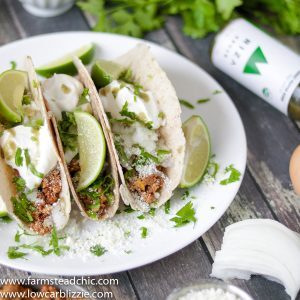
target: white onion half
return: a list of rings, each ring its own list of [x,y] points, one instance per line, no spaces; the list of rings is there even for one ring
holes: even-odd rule
[[[225,280],[237,278],[249,280],[252,274],[258,274],[284,285],[286,291],[291,297],[291,299],[295,299],[300,288],[300,235],[276,221],[269,219],[249,219],[231,225],[226,228],[221,249],[222,250],[216,252],[215,260],[213,266],[211,276]]]

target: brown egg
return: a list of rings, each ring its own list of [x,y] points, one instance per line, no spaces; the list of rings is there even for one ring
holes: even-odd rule
[[[289,169],[291,181],[295,191],[299,196],[300,194],[300,144],[294,151],[291,157],[290,162]]]

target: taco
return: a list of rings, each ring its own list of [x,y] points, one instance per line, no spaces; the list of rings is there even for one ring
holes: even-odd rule
[[[185,146],[185,140],[180,117],[181,109],[175,90],[164,71],[160,67],[145,44],[139,44],[133,49],[112,61],[98,61],[92,68],[92,78],[99,89],[98,108],[101,112],[111,138],[117,160],[119,173],[121,180],[120,193],[125,204],[130,204],[134,210],[148,211],[152,207],[159,207],[171,197],[180,180],[184,164]]]
[[[117,170],[116,161],[111,149],[111,144],[108,140],[108,136],[102,125],[98,112],[92,105],[95,97],[86,81],[85,77],[80,74],[79,77],[74,77],[64,74],[56,74],[42,82],[42,90],[45,103],[50,114],[55,133],[58,146],[64,165],[72,195],[80,210],[84,216],[93,220],[104,220],[114,216],[119,206],[118,174]]]
[[[15,217],[26,230],[42,235],[50,233],[54,227],[58,230],[62,229],[67,223],[69,218],[71,206],[69,189],[66,174],[53,137],[52,128],[48,118],[46,109],[43,102],[39,83],[34,70],[30,56],[26,60],[26,71],[15,71],[21,73],[24,79],[24,85],[25,89],[15,85],[15,90],[10,92],[10,94],[21,93],[21,98],[24,92],[23,100],[17,108],[21,116],[18,122],[12,123],[3,121],[0,140],[1,154],[0,162],[1,184],[0,192],[2,201],[4,202],[9,213]]]

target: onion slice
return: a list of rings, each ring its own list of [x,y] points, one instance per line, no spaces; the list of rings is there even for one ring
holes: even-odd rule
[[[249,280],[252,274],[260,274],[268,279],[284,285],[286,292],[290,295],[291,299],[295,299],[300,288],[300,235],[278,222],[270,219],[249,219],[231,225],[226,228],[222,243],[221,250],[216,252],[215,260],[213,264],[211,276],[225,280],[236,278]]]

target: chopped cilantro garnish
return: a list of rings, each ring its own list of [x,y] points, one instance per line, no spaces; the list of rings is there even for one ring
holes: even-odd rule
[[[150,208],[149,212],[148,213],[149,215],[153,217],[154,215],[155,217],[155,212],[156,212],[155,208]]]
[[[145,219],[145,216],[143,215],[141,215],[136,218],[140,219]]]
[[[169,214],[170,212],[170,198],[164,205],[164,210],[166,214]]]
[[[14,259],[23,258],[28,254],[23,252],[17,251],[20,249],[17,247],[9,247],[7,253],[9,259]]]
[[[13,183],[14,183],[18,192],[24,192],[25,190],[26,184],[25,180],[21,177],[19,177],[15,176],[13,179]]]
[[[185,190],[181,198],[183,200],[189,199],[187,198],[191,195],[190,194],[189,190]]]
[[[121,110],[120,113],[121,116],[129,118],[131,120],[136,121],[140,123],[146,127],[146,128],[151,129],[153,128],[153,122],[150,121],[146,122],[140,118],[137,114],[128,110],[128,102],[126,101]]]
[[[22,99],[22,104],[25,105],[29,105],[32,101],[31,97],[29,96],[31,95],[25,94]]]
[[[129,213],[131,213],[135,211],[134,209],[133,209],[129,206],[125,206],[124,212]]]
[[[175,222],[175,227],[180,227],[185,225],[191,222],[193,222],[195,223],[197,219],[195,217],[195,210],[191,201],[184,206],[176,213],[176,217],[174,217],[171,219],[170,220],[174,222]]]
[[[132,74],[132,70],[129,68],[127,69],[121,73],[121,74],[118,79],[124,81],[128,83],[132,83],[132,79],[133,75]]]
[[[179,102],[184,106],[190,109],[194,109],[196,107],[188,101],[183,99],[180,99]]]
[[[1,215],[0,218],[0,222],[8,224],[9,223],[13,221],[12,218],[7,215]]]
[[[35,208],[31,201],[29,201],[25,193],[21,192],[18,197],[12,197],[11,200],[12,201],[14,214],[21,220],[26,223],[30,223],[33,222],[32,212],[35,211]]]
[[[128,162],[129,159],[128,158],[125,151],[122,143],[121,140],[116,137],[114,141],[115,146],[122,163],[124,163]]]
[[[19,167],[23,165],[22,149],[18,147],[15,154],[15,162],[16,166],[18,166]]]
[[[158,117],[161,119],[165,118],[165,113],[161,111],[160,113],[159,111]]]
[[[79,98],[78,105],[81,105],[89,102],[88,99],[89,94],[89,90],[88,88],[84,88],[82,93]]]
[[[219,169],[219,164],[212,160],[210,160],[208,166],[207,171],[206,171],[208,175],[214,179],[215,179]]]
[[[222,93],[222,91],[220,90],[214,90],[212,94],[214,95]]]
[[[17,231],[14,238],[15,242],[19,242],[18,243],[20,242],[20,237],[24,234],[19,232],[19,231]]]
[[[39,130],[42,125],[43,127],[44,121],[41,119],[37,119],[30,122],[26,122],[28,123],[24,124],[24,126],[29,127],[31,127],[37,130]]]
[[[22,244],[24,245],[20,245],[19,248],[22,248],[31,250],[39,253],[43,256],[46,256],[51,254],[52,252],[53,254],[54,249],[45,250],[42,246],[38,245],[30,245]]]
[[[211,100],[209,99],[211,98],[205,98],[197,100],[197,103],[200,104],[205,103]]]
[[[26,164],[27,168],[28,166],[32,174],[40,178],[43,178],[44,176],[44,174],[40,172],[38,172],[33,164],[32,164],[28,149],[25,149],[24,152]]]
[[[221,181],[220,182],[221,185],[226,185],[240,180],[241,173],[236,169],[234,168],[233,164],[232,164],[225,168],[225,174],[228,173],[230,173],[228,178],[224,179]]]
[[[146,238],[148,234],[148,229],[146,227],[142,227],[140,228],[141,232],[141,236],[142,238]]]
[[[107,250],[99,244],[98,244],[96,245],[95,245],[91,247],[90,248],[90,252],[94,255],[99,257],[103,255],[104,255],[105,252],[107,252]]]
[[[75,113],[63,111],[62,114],[62,118],[63,119],[58,122],[58,127],[59,133],[64,149],[69,149],[72,151],[76,150],[78,146],[77,137],[77,126],[74,114]]]
[[[17,63],[14,61],[10,61],[12,71],[13,70],[15,70],[17,66]]]
[[[49,241],[49,246],[52,246],[52,249],[55,255],[60,256],[62,252],[62,250],[69,250],[69,246],[59,245],[59,240],[63,238],[59,238],[57,234],[56,228],[57,227],[53,226],[52,231],[50,242]]]

